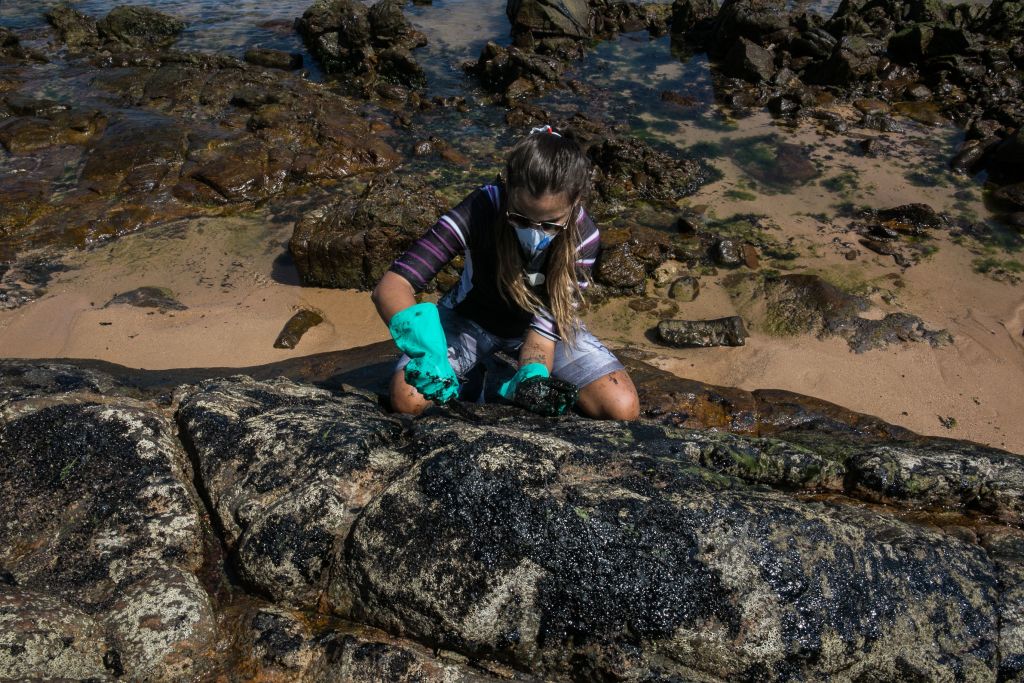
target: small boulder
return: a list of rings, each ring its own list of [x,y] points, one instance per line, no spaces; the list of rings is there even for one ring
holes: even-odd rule
[[[719,10],[716,0],[674,0],[672,5],[671,24],[671,29],[674,34],[682,34],[688,32],[699,24],[713,18]]]
[[[116,7],[102,20],[97,25],[99,35],[108,41],[135,48],[159,48],[168,47],[176,41],[178,36],[185,28],[185,23],[174,17],[150,8],[130,5]]]
[[[259,66],[284,70],[294,70],[302,68],[303,64],[303,58],[301,54],[265,48],[255,47],[249,49],[245,52],[244,59],[247,62]]]
[[[669,297],[678,301],[689,302],[695,300],[699,294],[700,289],[699,278],[692,276],[683,276],[674,281],[670,287],[669,292]]]
[[[742,265],[744,261],[742,245],[730,239],[720,239],[715,242],[711,255],[715,263],[721,266],[728,267],[736,267]]]
[[[683,348],[693,347],[744,346],[747,335],[742,319],[738,316],[729,316],[723,318],[707,320],[664,320],[658,324],[657,330],[660,340],[668,345]]]
[[[97,47],[101,43],[96,20],[80,12],[67,3],[62,3],[46,12],[46,19],[57,31],[61,39],[69,48],[92,47]]]
[[[512,25],[513,33],[531,33],[541,37],[566,37],[574,39],[586,39],[593,35],[592,10],[587,0],[509,0],[506,7],[506,13]]]
[[[769,81],[775,73],[774,57],[770,51],[745,38],[740,37],[727,54],[724,66],[724,72],[728,75],[744,79],[754,83]]]

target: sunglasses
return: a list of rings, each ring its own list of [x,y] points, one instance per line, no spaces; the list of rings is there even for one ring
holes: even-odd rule
[[[562,223],[547,221],[536,222],[531,219],[516,212],[506,210],[506,220],[515,227],[540,230],[546,233],[556,233],[567,228],[574,217],[576,213],[576,205],[573,204],[566,220]]]

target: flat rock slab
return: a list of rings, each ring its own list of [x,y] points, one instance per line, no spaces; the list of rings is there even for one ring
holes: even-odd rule
[[[403,431],[399,421],[381,412],[375,396],[351,391],[337,394],[281,379],[261,382],[244,377],[208,381],[179,391],[177,421],[198,460],[201,477],[226,544],[236,552],[243,579],[280,602],[315,609],[331,567],[355,515],[400,471],[408,467],[409,458],[391,447]]]

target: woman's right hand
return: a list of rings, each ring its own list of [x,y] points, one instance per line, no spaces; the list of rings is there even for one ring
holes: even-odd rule
[[[391,316],[389,330],[397,346],[411,359],[405,368],[405,378],[407,383],[417,389],[426,399],[444,403],[456,398],[459,390],[458,379],[448,359],[448,347],[437,307],[434,303],[421,303],[405,308]]]

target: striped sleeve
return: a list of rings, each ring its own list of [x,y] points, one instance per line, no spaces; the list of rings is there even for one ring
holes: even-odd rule
[[[598,227],[584,209],[578,220],[580,224],[581,239],[577,251],[576,261],[575,261],[577,277],[581,289],[585,289],[590,285],[591,273],[600,248],[600,237]]]
[[[468,242],[469,228],[474,212],[480,210],[481,201],[490,203],[487,195],[481,190],[476,190],[455,207],[441,216],[436,223],[393,262],[389,270],[402,276],[410,282],[416,292],[422,291],[433,277],[456,256],[466,254]]]
[[[534,315],[529,326],[533,330],[537,331],[542,336],[548,339],[556,342],[562,340],[557,331],[557,327],[554,319],[547,307],[541,309]]]

